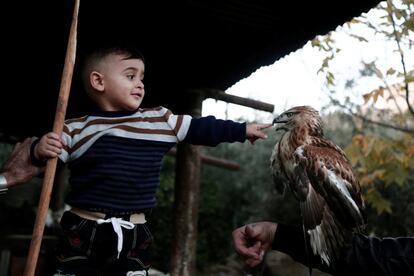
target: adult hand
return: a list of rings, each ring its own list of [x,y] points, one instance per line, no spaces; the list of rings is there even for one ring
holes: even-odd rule
[[[264,253],[271,247],[277,227],[277,223],[267,222],[257,222],[259,223],[254,223],[243,226],[234,230],[232,234],[234,248],[240,257],[244,259],[245,263],[251,267],[253,267],[259,264],[263,261]]]
[[[2,174],[6,178],[8,187],[21,183],[29,181],[30,179],[44,171],[44,167],[37,167],[32,164],[30,158],[30,148],[33,141],[36,140],[36,137],[30,137],[32,138],[27,138],[21,143],[17,143],[14,148],[9,158],[6,162],[3,167]]]

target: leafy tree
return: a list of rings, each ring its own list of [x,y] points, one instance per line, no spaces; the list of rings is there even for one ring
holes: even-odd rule
[[[412,223],[414,217],[406,212],[413,198],[405,197],[414,192],[414,103],[412,93],[414,81],[414,70],[407,68],[407,60],[412,61],[414,36],[414,0],[393,1],[387,0],[379,4],[374,11],[379,14],[378,21],[374,21],[363,15],[351,21],[341,30],[361,43],[370,43],[358,30],[362,28],[371,32],[373,39],[393,42],[394,48],[388,55],[398,54],[401,64],[397,67],[384,67],[378,59],[361,61],[361,66],[354,77],[340,79],[340,74],[333,69],[335,60],[342,50],[336,42],[336,35],[332,32],[325,36],[316,37],[311,43],[326,54],[319,71],[324,74],[327,93],[331,100],[331,105],[340,108],[352,123],[351,130],[354,136],[346,151],[359,176],[369,210],[371,224],[374,232],[394,233],[397,228],[400,234],[412,234]],[[361,82],[368,83],[375,83],[376,87],[370,91],[362,91]],[[381,223],[381,221],[396,220],[390,218],[401,218],[400,224]],[[348,95],[341,99],[340,93]],[[381,102],[383,107],[379,108]]]

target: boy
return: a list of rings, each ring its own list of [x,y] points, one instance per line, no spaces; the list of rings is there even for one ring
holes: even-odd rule
[[[65,234],[58,248],[58,268],[56,272],[61,274],[90,275],[146,275],[150,265],[148,249],[152,236],[146,224],[146,215],[155,205],[155,194],[159,184],[160,169],[163,157],[175,145],[180,142],[187,142],[192,144],[214,146],[222,142],[244,142],[247,137],[252,144],[257,138],[266,139],[266,134],[261,130],[272,125],[238,123],[231,121],[218,120],[211,116],[200,118],[193,118],[187,115],[174,115],[168,109],[161,107],[146,109],[139,108],[145,93],[143,81],[145,65],[143,56],[134,48],[122,47],[107,47],[95,51],[88,55],[83,66],[82,75],[86,91],[100,110],[84,117],[66,121],[62,137],[54,133],[45,134],[33,148],[33,156],[34,162],[56,157],[69,164],[71,190],[67,197],[66,202],[72,209],[64,213],[60,223]]]

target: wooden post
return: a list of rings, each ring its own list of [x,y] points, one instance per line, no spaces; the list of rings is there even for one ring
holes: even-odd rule
[[[201,166],[200,147],[188,144],[179,144],[177,147],[176,170],[174,210],[174,238],[172,247],[171,264],[170,272],[171,276],[191,276],[196,275],[196,259],[198,211],[200,175]],[[192,108],[186,113],[198,118],[201,114],[202,102],[203,98],[196,93],[189,93],[189,97],[193,97],[188,101]]]
[[[57,157],[48,161],[47,164],[38,208],[31,242],[27,259],[24,275],[27,276],[33,276],[35,272],[37,262],[44,230],[45,222],[50,200],[57,163]],[[75,0],[73,15],[68,42],[59,95],[55,116],[53,131],[59,135],[62,133],[64,120],[66,115],[66,111],[70,90],[76,54],[76,44],[77,22],[79,7],[79,0]]]
[[[214,158],[203,158],[200,152],[200,147],[187,144],[179,144],[177,148],[174,211],[174,238],[172,247],[170,272],[171,276],[191,276],[196,275],[196,260],[198,211],[201,162],[207,163],[237,170],[240,166],[237,164],[230,164]],[[209,97],[273,113],[274,105],[262,102],[226,94],[220,90],[212,89],[194,89],[188,92],[188,102],[189,109],[186,113],[196,117],[201,116],[202,102],[205,98]]]

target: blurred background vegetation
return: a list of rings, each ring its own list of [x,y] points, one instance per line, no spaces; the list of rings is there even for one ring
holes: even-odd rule
[[[325,135],[345,150],[359,178],[367,205],[368,219],[368,234],[381,236],[414,236],[414,69],[406,67],[407,59],[413,59],[414,33],[414,0],[405,0],[401,1],[384,1],[376,8],[379,15],[378,21],[374,22],[363,15],[351,21],[343,27],[350,36],[361,43],[369,42],[357,31],[362,26],[373,31],[375,39],[391,42],[394,46],[391,51],[398,53],[401,61],[400,65],[394,68],[381,68],[375,59],[370,62],[362,61],[359,67],[355,69],[356,75],[343,77],[334,72],[330,65],[341,51],[340,44],[336,42],[334,32],[315,38],[311,44],[326,55],[321,64],[320,73],[326,76],[325,90],[326,96],[330,98],[330,104],[321,110],[325,126]],[[251,222],[265,220],[293,223],[300,223],[300,214],[296,202],[289,193],[283,197],[275,193],[269,170],[269,160],[271,151],[280,134],[272,129],[268,131],[269,139],[251,146],[246,144],[223,144],[213,148],[203,148],[204,154],[238,162],[241,167],[240,171],[230,171],[204,165],[202,169],[202,181],[200,198],[198,252],[198,269],[209,275],[219,275],[216,271],[220,271],[225,275],[245,275],[249,273],[260,275],[295,275],[295,272],[272,272],[267,268],[262,266],[252,271],[242,267],[235,256],[230,242],[232,230],[241,225]],[[173,184],[171,175],[159,191],[160,205],[155,211],[156,217],[168,214],[166,219],[156,220],[158,232],[169,228],[171,224]],[[163,260],[157,265],[162,269],[167,269],[168,257],[164,249],[168,247],[168,238],[173,238],[166,236],[156,242],[157,260]],[[379,86],[368,92],[356,84],[375,79]],[[167,158],[173,175],[174,159]],[[272,120],[257,118],[260,122]],[[339,92],[349,96],[341,97]]]

